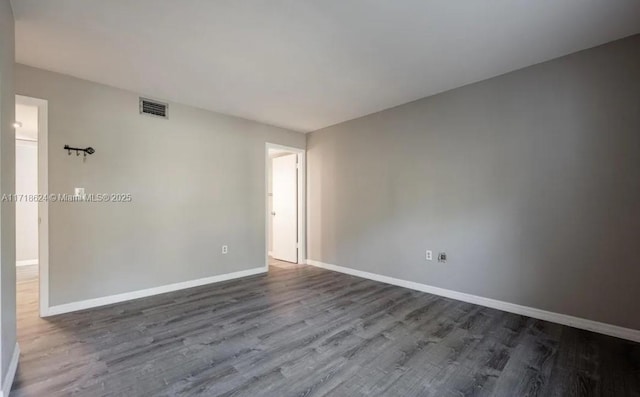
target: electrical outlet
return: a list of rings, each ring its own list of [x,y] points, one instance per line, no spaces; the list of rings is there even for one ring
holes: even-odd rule
[[[431,250],[426,250],[426,260],[431,261],[433,259],[433,255],[431,254],[433,254]]]
[[[443,263],[447,261],[447,256],[446,252],[440,252],[438,255],[438,262],[442,262]]]
[[[227,254],[228,252],[228,247],[227,245],[223,245],[222,248],[222,254]]]
[[[74,190],[74,200],[77,201],[84,201],[85,199],[85,189],[81,187],[76,187]]]

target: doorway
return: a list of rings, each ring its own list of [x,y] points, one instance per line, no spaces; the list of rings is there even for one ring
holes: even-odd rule
[[[47,100],[16,95],[15,121],[15,173],[16,255],[16,287],[19,322],[21,313],[39,312],[41,316],[46,316],[48,307],[48,192],[47,183],[48,179],[47,158]]]
[[[37,197],[38,189],[37,168],[38,162],[37,155],[38,149],[37,132],[37,107],[20,104],[16,104],[16,126],[15,130],[16,146],[15,150],[16,168],[15,190],[17,197]],[[38,214],[37,201],[29,199],[16,200],[15,206],[16,216],[16,263],[17,267],[30,266],[38,266]]]
[[[266,177],[267,181],[266,216],[266,232],[267,266],[287,267],[291,265],[304,264],[306,256],[305,209],[305,150],[267,143],[266,148]]]

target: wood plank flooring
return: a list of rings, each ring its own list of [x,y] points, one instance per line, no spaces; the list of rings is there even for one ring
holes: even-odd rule
[[[412,396],[640,396],[640,345],[630,342],[308,266],[274,265],[269,274],[181,291],[97,309],[42,319],[37,317],[37,284],[34,269],[20,268],[18,278],[18,332],[22,355],[11,396]]]

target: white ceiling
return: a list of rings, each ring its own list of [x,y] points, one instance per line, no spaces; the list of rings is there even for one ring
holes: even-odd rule
[[[268,151],[269,157],[273,158],[278,157],[282,157],[280,156],[291,154],[295,154],[295,153],[285,149],[277,149],[269,148]]]
[[[16,49],[18,62],[138,92],[151,97],[174,101],[301,131],[311,131],[334,124],[640,32],[640,0],[231,0],[12,0],[16,21]]]

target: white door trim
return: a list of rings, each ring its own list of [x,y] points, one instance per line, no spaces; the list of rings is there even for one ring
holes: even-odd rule
[[[0,384],[2,387],[0,390],[0,397],[9,397],[10,393],[15,377],[20,355],[20,348],[18,342],[14,346],[13,354],[6,373],[5,377]]]
[[[39,246],[38,250],[39,278],[39,300],[40,316],[42,317],[47,315],[49,308],[49,208],[48,200],[39,200],[38,207],[39,224],[38,233],[38,242]],[[43,198],[48,197],[48,100],[19,95],[15,95],[15,103],[31,106],[37,106],[38,110],[38,195]]]
[[[269,200],[268,193],[269,163],[270,159],[269,154],[269,149],[274,149],[285,150],[289,152],[297,154],[298,158],[298,218],[298,264],[306,264],[306,188],[306,150],[267,142],[265,145],[265,186],[264,190],[265,202],[264,210],[265,218],[265,267],[268,271],[269,261],[268,255],[269,217]]]

